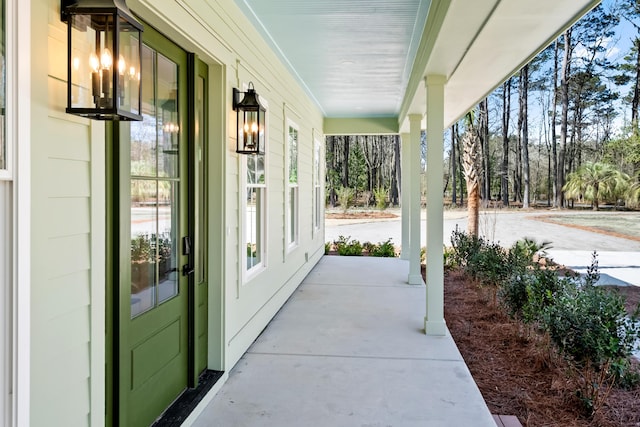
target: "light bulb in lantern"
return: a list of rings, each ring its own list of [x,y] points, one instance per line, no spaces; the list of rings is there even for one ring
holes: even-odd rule
[[[96,54],[92,52],[90,55],[89,59],[89,63],[90,67],[93,72],[97,72],[99,70],[100,64],[99,60]]]
[[[125,74],[126,66],[125,60],[123,56],[121,55],[119,56],[118,65],[118,70],[119,74],[123,76]]]
[[[136,70],[134,66],[131,66],[129,69],[129,76],[130,78],[134,78],[136,75]]]
[[[113,64],[113,60],[112,55],[109,49],[104,49],[104,50],[101,56],[101,64],[103,69],[110,69]]]

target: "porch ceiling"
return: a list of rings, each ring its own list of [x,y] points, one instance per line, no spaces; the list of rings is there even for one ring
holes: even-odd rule
[[[518,0],[328,0],[234,0],[294,74],[328,119],[397,117],[400,131],[408,131],[405,118],[409,114],[424,114],[426,107],[423,77],[428,74],[440,74],[447,78],[445,89],[445,125],[452,123],[523,65],[577,19],[597,4],[600,0],[538,0],[534,2]]]

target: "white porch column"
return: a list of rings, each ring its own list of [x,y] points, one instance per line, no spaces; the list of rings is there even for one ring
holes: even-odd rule
[[[408,160],[409,166],[408,182],[410,203],[409,224],[409,261],[410,265],[409,272],[408,283],[414,285],[424,283],[421,273],[420,262],[420,211],[421,207],[420,202],[420,170],[421,164],[420,143],[421,125],[422,115],[418,114],[409,114],[410,125],[409,152]]]
[[[445,335],[447,330],[444,318],[444,293],[443,240],[443,175],[444,171],[443,160],[444,104],[444,86],[446,78],[440,75],[428,75],[425,80],[427,92],[427,215],[426,236],[427,240],[426,269],[427,296],[426,307],[425,330],[428,335]]]
[[[401,136],[401,231],[401,259],[408,260],[410,256],[409,224],[410,218],[410,193],[409,184],[410,134],[404,132]]]

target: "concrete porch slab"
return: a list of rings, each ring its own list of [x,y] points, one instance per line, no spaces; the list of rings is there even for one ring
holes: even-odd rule
[[[426,336],[423,329],[425,309],[425,286],[406,285],[408,262],[404,260],[354,257],[324,257],[318,264],[231,372],[226,383],[193,424],[198,427],[211,426],[419,426],[439,427],[468,425],[496,427],[484,401],[450,335],[439,337]]]

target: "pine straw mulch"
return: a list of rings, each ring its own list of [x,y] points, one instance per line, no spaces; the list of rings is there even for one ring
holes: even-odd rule
[[[351,211],[347,212],[342,212],[326,213],[324,218],[331,219],[385,219],[398,218],[398,215],[389,212],[381,211]]]
[[[605,427],[640,426],[640,387],[630,391],[615,389],[610,394],[606,404],[591,420],[581,415],[564,362],[549,351],[542,338],[509,318],[501,308],[497,306],[490,291],[472,282],[461,271],[447,271],[445,275],[445,315],[448,327],[492,414],[516,415],[524,426],[591,427]],[[636,298],[640,295],[640,288],[622,289]]]

